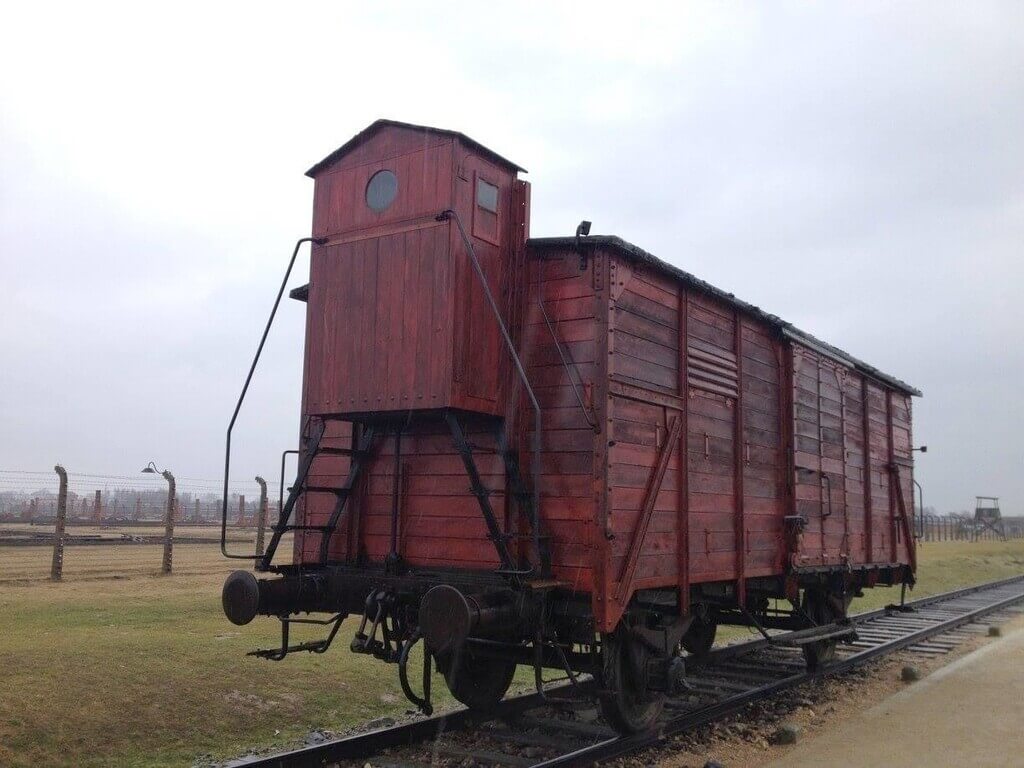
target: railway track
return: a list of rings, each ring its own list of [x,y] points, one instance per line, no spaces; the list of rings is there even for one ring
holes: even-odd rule
[[[807,672],[801,651],[763,638],[714,650],[701,663],[688,666],[687,680],[692,687],[687,693],[669,700],[657,728],[642,734],[621,737],[598,720],[593,705],[583,699],[570,705],[546,703],[537,693],[507,699],[493,719],[485,720],[461,710],[281,753],[228,762],[229,768],[295,768],[299,766],[362,765],[369,761],[375,768],[419,768],[430,765],[457,765],[470,758],[473,763],[518,768],[562,768],[591,765],[660,744],[672,736],[740,712],[750,704],[819,677],[848,671],[903,648],[929,656],[945,653],[987,627],[976,623],[984,618],[999,621],[1024,611],[1024,580],[1022,576],[924,598],[907,604],[913,612],[883,609],[853,616],[857,639],[840,647],[835,661],[817,672]]]

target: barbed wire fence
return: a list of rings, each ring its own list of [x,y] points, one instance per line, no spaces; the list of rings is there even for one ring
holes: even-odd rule
[[[172,573],[174,543],[219,544],[223,486],[222,480],[156,474],[124,475],[72,472],[57,464],[51,471],[0,469],[0,523],[13,524],[0,531],[0,546],[53,547],[50,578],[57,582],[63,578],[65,545],[162,544],[161,573]],[[266,525],[278,511],[278,499],[268,500],[266,483],[259,476],[251,480],[236,480],[229,482],[228,519],[229,538],[236,542],[255,542],[254,553],[262,551]],[[120,531],[119,537],[109,535],[108,530]],[[89,528],[89,532],[74,532],[74,528]],[[163,527],[162,533],[147,531]],[[175,528],[187,529],[176,534]]]
[[[924,542],[955,541],[997,540],[1002,537],[994,530],[981,527],[974,517],[964,514],[942,515],[926,514],[918,517],[918,540]],[[1006,539],[1024,539],[1024,517],[1003,517],[1002,521]]]
[[[0,523],[20,524],[17,528],[0,531],[0,546],[53,546],[50,579],[58,581],[63,578],[64,546],[114,543],[163,544],[161,572],[168,574],[173,570],[173,547],[176,540],[183,543],[215,544],[220,541],[223,482],[213,478],[173,477],[173,486],[160,474],[117,475],[68,471],[59,465],[48,471],[0,469]],[[254,553],[262,553],[267,521],[276,519],[280,500],[268,498],[266,483],[259,476],[251,480],[234,480],[229,482],[228,527],[235,541],[254,542]],[[999,538],[993,530],[979,529],[976,521],[966,514],[939,515],[919,512],[915,517],[918,542],[973,541]],[[1004,517],[1005,538],[1024,539],[1024,517]],[[116,538],[103,535],[103,529],[130,529]],[[100,533],[74,534],[68,529],[87,528]],[[163,533],[143,533],[144,529],[162,527]],[[175,533],[176,528],[187,530],[185,534]]]

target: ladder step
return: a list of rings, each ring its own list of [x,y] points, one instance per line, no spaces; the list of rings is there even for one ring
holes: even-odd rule
[[[289,654],[304,651],[309,652],[320,653],[324,651],[328,645],[327,641],[320,640],[318,641],[309,641],[282,649],[261,649],[249,652],[245,655],[271,659],[280,658]]]
[[[775,636],[771,639],[770,644],[786,647],[798,647],[811,644],[815,642],[833,639],[849,639],[854,642],[858,639],[855,627],[851,624],[834,623],[791,632]]]
[[[309,530],[327,532],[335,530],[332,526],[322,525],[286,525],[282,526],[273,526],[273,530],[282,532],[282,533],[290,531],[302,531]]]
[[[304,490],[307,492],[312,492],[331,493],[339,496],[348,495],[351,491],[351,489],[342,487],[343,488],[323,486],[306,486]]]
[[[317,450],[316,455],[341,456],[356,456],[363,455],[366,453],[357,449],[345,448],[322,447]]]

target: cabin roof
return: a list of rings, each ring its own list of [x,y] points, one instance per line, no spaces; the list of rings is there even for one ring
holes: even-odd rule
[[[492,150],[463,133],[456,131],[386,119],[378,119],[306,171],[307,176],[312,177],[384,128],[395,127],[413,130],[435,135],[457,138],[465,144],[472,147],[486,156],[515,171],[526,173],[525,169],[498,154]]]
[[[646,265],[683,283],[713,296],[774,327],[784,336],[795,340],[824,355],[885,383],[904,393],[914,396],[923,395],[918,389],[858,359],[844,351],[801,330],[777,316],[739,299],[733,294],[716,287],[705,281],[658,258],[646,251],[616,236],[599,235],[597,236],[532,238],[526,242],[528,247],[536,250],[575,248],[590,250],[601,247],[609,248],[638,263]]]

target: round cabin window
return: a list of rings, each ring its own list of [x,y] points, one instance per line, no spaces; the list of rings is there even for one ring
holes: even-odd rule
[[[397,177],[391,170],[381,170],[374,174],[369,181],[366,188],[366,204],[373,210],[377,212],[384,211],[392,204],[397,194]]]

